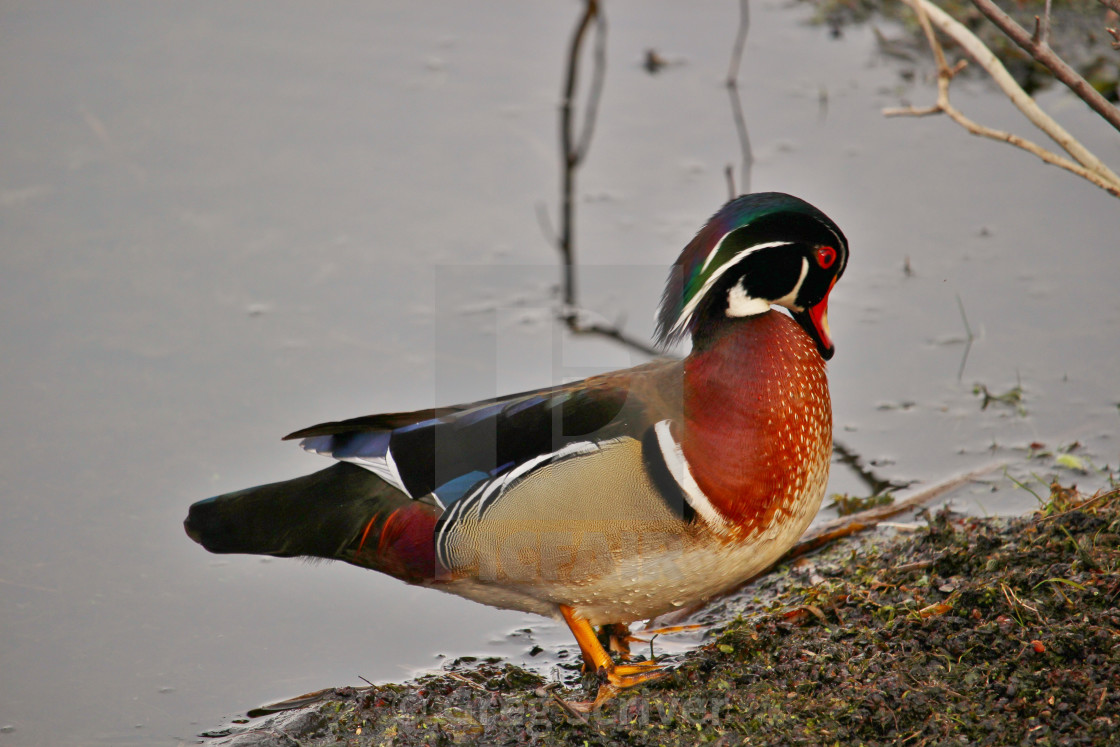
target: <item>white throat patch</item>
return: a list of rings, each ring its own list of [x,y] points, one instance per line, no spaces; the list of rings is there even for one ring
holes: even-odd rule
[[[802,310],[795,303],[808,271],[809,264],[807,259],[802,256],[802,267],[797,283],[791,291],[781,298],[770,301],[749,296],[741,281],[728,290],[728,301],[726,311],[726,317],[737,318],[751,316],[763,313],[769,310],[772,304],[783,306],[794,311]]]
[[[674,335],[687,328],[692,321],[692,317],[701,301],[705,298],[717,281],[729,270],[749,255],[759,250],[772,247],[789,245],[793,243],[788,241],[775,241],[754,245],[743,249],[722,265],[718,267],[704,283],[702,287],[683,308],[677,320],[670,331],[670,335]],[[701,271],[707,268],[717,254],[724,241],[733,231],[724,235],[709,254],[703,263]],[[802,277],[803,279],[807,267],[803,269]]]
[[[726,316],[731,317],[745,317],[760,314],[769,310],[771,305],[767,300],[748,296],[741,282],[729,289]]]

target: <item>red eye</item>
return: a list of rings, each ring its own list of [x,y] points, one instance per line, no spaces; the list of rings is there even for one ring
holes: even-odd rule
[[[817,259],[819,266],[823,269],[828,269],[835,263],[837,256],[837,252],[832,246],[822,246],[817,249]]]

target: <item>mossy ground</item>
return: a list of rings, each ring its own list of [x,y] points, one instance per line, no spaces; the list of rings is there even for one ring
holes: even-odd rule
[[[909,534],[843,543],[767,580],[774,592],[752,602],[756,610],[729,623],[707,644],[685,656],[667,679],[622,694],[595,713],[577,717],[559,701],[593,698],[596,682],[585,676],[585,689],[549,691],[540,676],[499,660],[462,662],[408,684],[332,691],[328,700],[303,710],[272,717],[222,741],[235,745],[646,744],[906,744],[1021,744],[1062,745],[1114,743],[1120,723],[1120,490],[1087,498],[1055,484],[1048,504],[1034,516],[1011,520],[965,518],[943,513],[928,518],[928,526]]]

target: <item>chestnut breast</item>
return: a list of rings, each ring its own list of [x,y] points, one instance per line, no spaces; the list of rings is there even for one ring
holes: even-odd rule
[[[824,362],[810,337],[788,316],[772,310],[765,313],[726,322],[701,351],[694,351],[684,366],[684,427],[679,440],[696,482],[714,506],[742,536],[754,534],[791,517],[792,512],[805,510],[807,491],[823,491],[831,452],[832,416]]]

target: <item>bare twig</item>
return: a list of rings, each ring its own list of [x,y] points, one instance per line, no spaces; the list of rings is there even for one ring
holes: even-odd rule
[[[558,241],[558,247],[564,263],[564,305],[574,307],[576,290],[573,241],[574,223],[574,185],[576,172],[589,147],[589,129],[585,119],[584,137],[580,137],[580,145],[576,147],[572,124],[575,92],[578,78],[580,53],[587,30],[599,14],[599,8],[596,0],[586,0],[585,8],[570,42],[567,69],[561,107],[561,123],[560,132],[563,163],[561,198],[561,231]],[[597,110],[597,105],[589,105],[588,109],[591,113]]]
[[[966,334],[965,346],[958,372],[958,383],[962,380],[964,370],[970,351],[972,345],[976,338],[971,328],[967,318],[961,297],[958,292],[956,298],[961,317],[965,328]]]
[[[859,455],[842,443],[834,439],[833,446],[833,451],[838,461],[851,469],[870,490],[872,495],[876,496],[892,490],[906,488],[909,483],[900,483],[879,477],[870,469],[864,465]]]
[[[928,26],[932,23],[962,46],[987,72],[1025,116],[1086,169],[1096,173],[1113,183],[1120,183],[1120,178],[1115,174],[1060,125],[1045,113],[1037,104],[1015,81],[995,55],[970,31],[927,0],[908,0],[912,6],[925,12],[927,37],[936,40]]]
[[[570,309],[565,312],[564,317],[569,329],[573,334],[582,335],[596,335],[611,339],[644,354],[654,357],[663,354],[658,349],[643,340],[629,335],[622,331],[618,326],[594,322],[590,323],[584,322],[580,317],[579,310]]]
[[[729,87],[737,85],[738,75],[749,29],[749,0],[740,0],[740,22],[736,38],[733,47],[726,83]]]
[[[464,684],[473,689],[485,692],[488,692],[485,687],[457,672],[446,672],[445,676],[463,683]]]
[[[585,725],[589,723],[587,718],[582,711],[588,711],[592,710],[590,703],[570,703],[556,695],[555,688],[559,686],[556,682],[550,684],[536,689],[536,694],[541,697],[548,696],[569,716],[581,721]]]
[[[1046,622],[1037,608],[1023,602],[1007,584],[1000,582],[1001,589],[1008,604],[1018,617],[1018,607],[1032,611],[1044,625]]]
[[[588,95],[583,124],[576,150],[578,162],[582,162],[589,149],[595,123],[597,119],[597,112],[605,78],[606,66],[606,17],[602,12],[595,12],[595,31],[591,87]]]
[[[753,154],[746,122],[737,85],[728,86],[728,91],[733,118],[740,144],[741,154],[741,169],[742,193],[750,192],[750,180],[753,163]],[[736,192],[731,198],[738,196]]]
[[[741,154],[741,173],[742,189],[744,193],[750,191],[750,175],[753,164],[753,154],[746,122],[738,89],[738,77],[746,40],[750,27],[749,0],[740,0],[740,22],[733,48],[726,83],[729,92],[732,114],[740,144]],[[738,195],[732,184],[731,199]]]
[[[1024,29],[990,0],[972,0],[972,3],[1004,33],[1036,60],[1051,70],[1055,77],[1069,88],[1115,128],[1120,131],[1120,110],[1111,104],[1079,74],[1052,51],[1047,42],[1049,29],[1049,0],[1046,4],[1046,12],[1042,26],[1041,38],[1036,40]]]
[[[1052,0],[1045,0],[1044,11],[1042,17],[1035,15],[1035,30],[1031,41],[1044,47],[1048,47],[1050,34],[1051,20],[1051,10]]]
[[[821,548],[839,539],[872,529],[887,519],[910,510],[918,508],[1002,466],[1001,464],[992,464],[919,491],[901,501],[877,507],[821,524],[808,532],[777,561],[753,577],[705,602],[662,615],[649,621],[646,627],[658,627],[671,625],[687,618],[716,599],[724,598],[735,594],[772,570],[779,565]]]
[[[559,232],[555,235],[543,209],[538,210],[538,218],[546,235],[556,246],[561,256],[563,277],[561,318],[572,334],[603,336],[650,356],[659,354],[653,346],[624,332],[617,326],[587,321],[578,304],[575,249],[575,207],[576,177],[580,166],[589,152],[605,78],[606,62],[606,19],[598,0],[585,0],[585,5],[572,36],[569,46],[560,113],[560,137],[562,168]],[[594,49],[592,55],[591,83],[583,113],[582,125],[577,135],[573,123],[576,116],[576,98],[583,47],[590,30],[594,30]]]
[[[991,51],[966,28],[927,0],[904,0],[916,12],[938,65],[938,101],[934,107],[923,109],[908,108],[883,110],[886,116],[918,116],[942,112],[973,134],[1003,141],[1032,153],[1044,161],[1075,173],[1120,198],[1120,178],[1039,107],[1035,101],[1019,86]],[[949,68],[932,26],[949,36],[968,52],[991,76],[1004,92],[1028,119],[1076,159],[1076,163],[1021,137],[981,125],[969,119],[949,102],[949,83],[964,65]]]
[[[1003,466],[1002,464],[989,464],[989,465],[918,491],[905,499],[891,504],[876,507],[822,524],[806,533],[798,543],[794,545],[778,563],[806,554],[836,539],[872,528],[887,519],[909,510],[922,506],[937,498]]]
[[[1113,38],[1112,47],[1114,49],[1120,50],[1120,29],[1105,26],[1105,31]],[[1110,10],[1117,16],[1120,16],[1120,0],[1097,0],[1103,5]]]

